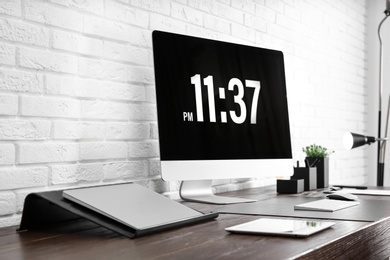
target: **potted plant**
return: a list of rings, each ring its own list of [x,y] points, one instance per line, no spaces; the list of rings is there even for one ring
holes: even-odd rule
[[[332,152],[329,152],[327,148],[320,145],[313,144],[302,148],[303,152],[305,152],[306,156],[306,160],[308,164],[308,167],[316,167],[317,169],[317,188],[324,188],[329,186],[329,157]]]

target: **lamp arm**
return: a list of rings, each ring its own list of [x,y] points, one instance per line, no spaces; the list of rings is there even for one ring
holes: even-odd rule
[[[385,15],[385,16],[378,26],[378,34],[380,45],[380,57],[379,84],[379,103],[378,101],[379,106],[378,113],[378,138],[381,138],[381,110],[382,106],[383,84],[383,47],[381,33],[381,27],[390,14],[386,8]],[[384,172],[384,163],[386,144],[385,146],[386,141],[379,141],[378,146],[378,158],[377,181],[377,185],[379,186],[383,186]],[[387,136],[387,131],[388,121],[386,124],[386,134]],[[388,118],[389,116],[389,111],[387,117]]]
[[[380,23],[378,27],[378,35],[380,46],[380,67],[379,76],[380,80],[379,85],[379,111],[381,111],[382,105],[383,84],[383,47],[381,33],[381,28],[386,19],[389,17],[389,14],[385,13],[386,14],[385,16]]]
[[[386,146],[388,138],[381,138],[383,139],[379,141],[380,143],[380,152],[379,161],[380,163],[384,163],[385,161]],[[386,122],[385,135],[386,136],[388,136],[389,118],[390,110],[390,96],[389,94],[389,99],[388,106]]]
[[[378,141],[379,145],[379,159],[378,157],[379,161],[378,162],[382,164],[384,164],[385,160],[386,146],[387,141],[390,140],[389,136],[384,138],[377,138],[376,140]]]
[[[386,137],[382,138],[375,138],[375,141],[386,141],[390,140],[390,137]]]

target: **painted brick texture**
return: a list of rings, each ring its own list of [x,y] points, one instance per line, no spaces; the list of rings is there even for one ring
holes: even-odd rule
[[[303,160],[302,147],[312,143],[319,143],[337,152],[331,157],[330,182],[365,182],[367,174],[367,154],[362,150],[344,151],[341,144],[342,134],[348,130],[364,132],[368,129],[365,120],[367,111],[366,62],[365,40],[366,6],[365,0],[326,1],[284,0],[171,0],[2,0],[0,4],[0,227],[19,224],[25,196],[30,192],[126,181],[138,181],[159,192],[177,192],[177,183],[165,183],[160,180],[151,34],[153,30],[162,30],[280,50],[284,52],[294,159]],[[253,180],[219,180],[215,185],[216,192],[251,187]],[[274,184],[274,180],[265,178],[257,180],[256,185]]]

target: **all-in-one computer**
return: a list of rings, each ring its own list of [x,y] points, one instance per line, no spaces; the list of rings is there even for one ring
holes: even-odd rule
[[[212,191],[211,183],[213,179],[250,178],[269,176],[290,176],[293,172],[291,145],[284,65],[283,52],[273,50],[158,31],[153,31],[153,46],[161,169],[162,179],[169,181],[182,181],[180,192],[181,197],[186,200],[198,201],[221,204],[247,202],[245,199],[215,196]]]

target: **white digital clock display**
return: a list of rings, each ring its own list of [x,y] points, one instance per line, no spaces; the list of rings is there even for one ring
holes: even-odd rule
[[[237,92],[234,96],[234,101],[239,107],[239,111],[233,110],[228,111],[232,121],[237,124],[241,124],[245,122],[248,113],[246,104],[244,100],[245,92],[245,88],[253,88],[254,92],[249,112],[250,116],[250,124],[256,124],[257,118],[257,109],[260,91],[260,81],[250,80],[245,80],[245,87],[241,80],[237,78],[231,78],[228,83],[227,90],[232,92],[237,89]],[[191,77],[191,82],[194,87],[196,104],[196,114],[197,122],[204,122],[203,109],[202,86],[202,80],[200,74],[197,74]],[[210,75],[203,79],[203,84],[207,89],[207,95],[209,111],[209,118],[210,122],[216,122],[216,114],[213,76]],[[193,112],[187,112],[183,112],[183,121],[193,121]],[[225,88],[221,87],[219,89],[219,99],[226,99],[226,93]],[[221,119],[221,123],[227,123],[227,111],[220,111]]]

